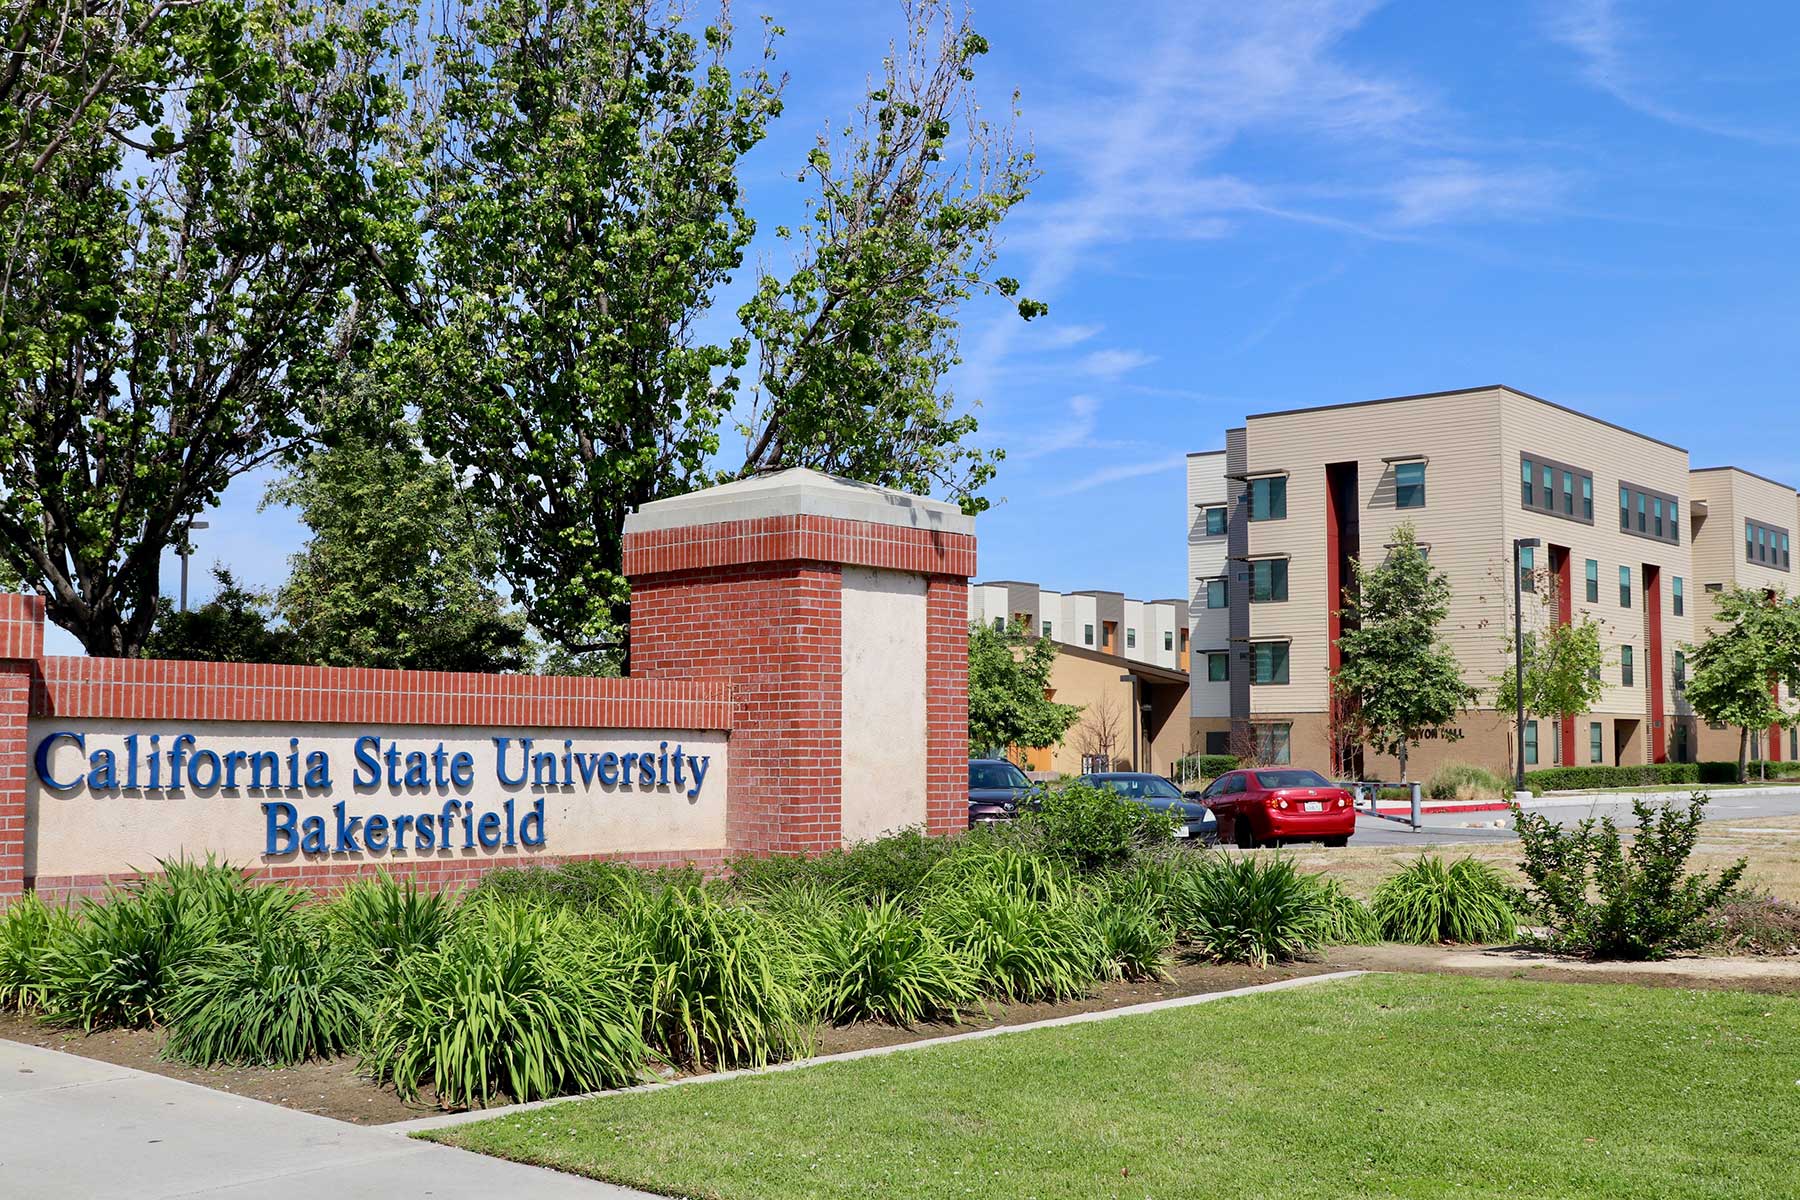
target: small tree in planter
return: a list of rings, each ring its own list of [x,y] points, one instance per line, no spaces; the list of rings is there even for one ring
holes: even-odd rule
[[[1459,713],[1472,704],[1477,694],[1463,679],[1460,662],[1438,631],[1449,611],[1451,588],[1446,574],[1432,570],[1410,523],[1397,528],[1388,559],[1372,567],[1353,560],[1354,586],[1343,614],[1348,627],[1338,640],[1341,662],[1333,687],[1348,703],[1345,715],[1360,740],[1397,758],[1404,779],[1410,748],[1429,736],[1453,742],[1462,735],[1456,724]]]
[[[1561,723],[1592,710],[1602,697],[1601,669],[1605,663],[1601,642],[1601,623],[1586,613],[1565,624],[1554,617],[1560,606],[1561,582],[1554,573],[1536,572],[1531,593],[1541,599],[1541,612],[1533,617],[1524,633],[1522,659],[1525,712]],[[1506,669],[1491,677],[1496,693],[1495,705],[1499,712],[1514,712],[1518,707],[1519,683],[1513,638],[1510,629],[1505,636]]]
[[[1720,626],[1704,643],[1690,650],[1690,672],[1685,696],[1698,716],[1712,723],[1739,727],[1738,781],[1746,781],[1751,731],[1793,724],[1798,716],[1779,704],[1775,684],[1785,682],[1791,691],[1800,688],[1800,601],[1782,595],[1773,597],[1760,590],[1739,588],[1719,595],[1715,615]]]
[[[1081,706],[1056,703],[1048,698],[1049,682],[1058,652],[1054,640],[1029,637],[1022,621],[1001,630],[980,623],[970,627],[968,691],[970,754],[982,754],[1009,747],[1040,748],[1058,743],[1081,714]]]

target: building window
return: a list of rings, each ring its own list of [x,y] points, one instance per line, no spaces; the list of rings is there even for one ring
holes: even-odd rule
[[[1253,676],[1251,682],[1261,685],[1287,684],[1289,680],[1289,644],[1285,642],[1259,642],[1252,645]]]
[[[1126,644],[1127,648],[1136,648],[1137,643],[1136,630],[1128,627],[1126,634]]]
[[[1597,560],[1585,560],[1585,592],[1587,603],[1598,603],[1599,589],[1599,573]]]
[[[1266,765],[1288,765],[1291,761],[1291,724],[1287,723],[1253,724],[1252,729],[1256,762]]]
[[[1283,476],[1267,476],[1254,479],[1250,482],[1250,520],[1257,521],[1284,519],[1286,515],[1287,478]]]
[[[1206,536],[1224,536],[1227,532],[1227,509],[1223,506],[1211,506],[1204,509],[1205,525]]]
[[[1679,502],[1670,498],[1667,503],[1669,522],[1669,540],[1678,545],[1680,541]]]
[[[1090,646],[1094,644],[1094,626],[1090,623],[1084,625],[1084,644]]]
[[[1604,763],[1603,738],[1603,725],[1599,722],[1591,722],[1589,729],[1589,740],[1590,762],[1594,764]]]
[[[1534,720],[1523,723],[1523,744],[1525,763],[1529,765],[1537,765],[1539,761],[1538,740],[1538,722]]]
[[[1620,529],[1629,531],[1630,527],[1630,492],[1628,488],[1621,486],[1620,493]]]
[[[1684,595],[1684,583],[1682,577],[1674,577],[1672,583],[1672,609],[1675,616],[1684,615],[1685,604]]]
[[[1228,581],[1222,578],[1206,580],[1206,608],[1211,609],[1224,609],[1229,607],[1228,586]]]
[[[1572,472],[1565,470],[1561,473],[1563,508],[1565,515],[1573,516],[1575,511],[1574,504],[1574,476]]]
[[[1001,617],[995,617],[992,621],[992,626],[995,631],[1005,631],[1005,619]]]
[[[1659,498],[1652,498],[1653,527],[1655,535],[1660,538],[1664,536],[1663,501]]]
[[[1521,460],[1521,505],[1528,508],[1534,505],[1533,491],[1534,465],[1529,458]]]
[[[1425,504],[1425,462],[1408,462],[1398,464],[1395,468],[1395,479],[1396,483],[1395,504],[1398,509],[1422,508]]]
[[[1556,502],[1554,492],[1554,479],[1555,471],[1553,467],[1547,464],[1540,467],[1541,497],[1541,504],[1548,510],[1552,512],[1556,511]]]
[[[1619,571],[1619,585],[1620,607],[1627,609],[1632,608],[1632,588],[1631,571],[1629,566],[1620,566]]]
[[[1053,633],[1053,626],[1052,622],[1047,620],[1042,622],[1041,629],[1041,636],[1045,638],[1051,638]]]
[[[1519,558],[1517,566],[1521,588],[1525,591],[1535,591],[1535,556],[1533,547],[1519,547],[1517,551]]]
[[[1229,655],[1225,652],[1210,652],[1206,655],[1207,661],[1207,677],[1209,682],[1229,682]]]
[[[1686,683],[1686,666],[1685,651],[1675,650],[1673,658],[1673,670],[1674,690],[1678,696],[1685,691]]]
[[[1173,631],[1165,631],[1164,636],[1164,651],[1172,651],[1174,647],[1174,635]]]
[[[1755,561],[1756,527],[1753,522],[1745,521],[1746,561]]]
[[[1285,559],[1259,559],[1251,563],[1251,585],[1250,602],[1256,603],[1285,602],[1288,598],[1288,576],[1289,562]]]
[[[1648,533],[1647,514],[1647,496],[1640,491],[1636,496],[1637,504],[1637,531],[1641,533]]]
[[[1593,482],[1591,477],[1582,477],[1582,488],[1583,516],[1585,520],[1591,523],[1594,517],[1593,494]]]
[[[1635,687],[1634,660],[1634,654],[1633,647],[1629,645],[1622,645],[1621,650],[1621,684],[1625,687]]]
[[[1621,530],[1634,535],[1678,545],[1680,540],[1677,516],[1678,502],[1675,497],[1626,483],[1621,483]],[[1635,507],[1635,523],[1630,515]]]

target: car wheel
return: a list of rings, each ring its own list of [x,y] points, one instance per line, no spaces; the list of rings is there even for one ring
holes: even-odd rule
[[[1327,837],[1323,839],[1323,843],[1326,847],[1333,848],[1339,848],[1346,847],[1349,839],[1349,835],[1338,835],[1340,836]]]
[[[1234,824],[1235,843],[1239,849],[1250,850],[1257,847],[1258,841],[1248,821],[1240,817]]]

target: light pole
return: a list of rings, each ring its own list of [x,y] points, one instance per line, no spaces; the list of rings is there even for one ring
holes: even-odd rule
[[[1132,683],[1133,745],[1133,762],[1134,770],[1143,770],[1141,765],[1139,725],[1140,719],[1140,710],[1139,678],[1133,673],[1128,672],[1119,676],[1120,681]]]
[[[180,575],[179,610],[184,613],[188,610],[188,570],[192,547],[188,536],[184,535],[183,543],[177,552],[181,560]],[[188,523],[186,531],[190,536],[193,530],[209,528],[209,522],[193,520]]]
[[[1526,710],[1523,686],[1522,599],[1523,550],[1540,546],[1540,539],[1533,537],[1513,539],[1514,579],[1515,669],[1516,725],[1515,731],[1516,751],[1515,795],[1525,789],[1525,758],[1524,733]]]

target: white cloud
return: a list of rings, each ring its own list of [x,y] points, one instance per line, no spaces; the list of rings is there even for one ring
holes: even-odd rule
[[[1471,219],[1520,216],[1551,209],[1566,191],[1566,181],[1555,172],[1531,168],[1490,168],[1460,159],[1428,164],[1393,182],[1388,189],[1393,205],[1392,219],[1401,226],[1412,227]]]
[[[1103,327],[1097,324],[1063,324],[1052,326],[1038,335],[1041,348],[1053,350],[1069,348],[1087,341],[1100,333]]]
[[[1092,352],[1083,357],[1080,363],[1080,370],[1086,374],[1105,380],[1115,380],[1128,373],[1154,362],[1156,357],[1136,351],[1117,349],[1106,349]]]
[[[1591,86],[1607,94],[1632,111],[1673,126],[1722,137],[1766,145],[1792,146],[1800,143],[1800,136],[1790,132],[1761,129],[1719,120],[1673,106],[1654,94],[1634,60],[1640,39],[1621,17],[1614,0],[1557,0],[1546,10],[1545,29],[1551,39],[1573,51],[1582,61],[1582,77]]]
[[[1067,495],[1079,493],[1122,481],[1175,470],[1185,466],[1186,455],[1176,455],[1145,462],[1127,464],[1106,468],[1078,478],[1058,488],[1051,489],[1050,495]]]
[[[1080,448],[1090,445],[1097,426],[1099,401],[1091,395],[1082,394],[1070,397],[1065,415],[1061,421],[1041,430],[1010,439],[1009,456],[1028,460],[1067,450]]]

